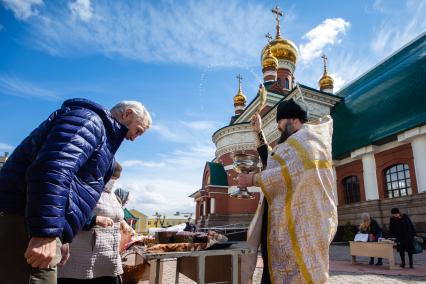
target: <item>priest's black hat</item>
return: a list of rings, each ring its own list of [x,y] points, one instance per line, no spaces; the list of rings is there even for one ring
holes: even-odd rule
[[[277,123],[280,119],[293,119],[297,118],[301,120],[302,122],[306,122],[307,120],[307,112],[304,107],[303,107],[297,103],[292,99],[291,99],[287,101],[283,101],[278,105],[277,110],[277,114],[276,119]]]

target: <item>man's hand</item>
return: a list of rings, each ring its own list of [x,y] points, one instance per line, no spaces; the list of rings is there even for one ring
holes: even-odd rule
[[[239,174],[237,178],[238,186],[243,187],[248,187],[253,185],[253,174],[247,174],[241,173],[243,174]]]
[[[105,227],[113,226],[113,220],[111,218],[102,216],[96,216],[96,225],[106,228]]]
[[[252,117],[251,120],[251,124],[253,131],[255,131],[257,133],[261,131],[262,129],[262,121],[261,117],[259,113],[255,113]]]
[[[33,268],[37,268],[44,269],[48,268],[50,262],[52,261],[56,254],[56,238],[52,237],[32,237],[25,252],[24,256],[26,259],[28,264],[30,264]]]
[[[65,265],[68,260],[70,256],[69,248],[69,244],[67,243],[68,244],[63,244],[61,247],[61,256],[62,256],[60,261],[59,264],[60,265],[62,266]]]

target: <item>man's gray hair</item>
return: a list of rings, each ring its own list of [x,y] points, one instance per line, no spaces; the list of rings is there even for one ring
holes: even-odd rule
[[[130,109],[134,111],[139,120],[144,121],[142,120],[147,119],[148,123],[148,127],[151,127],[152,123],[152,119],[151,116],[147,110],[140,102],[136,101],[122,101],[117,104],[111,109],[111,114],[116,115],[124,113],[127,109]]]

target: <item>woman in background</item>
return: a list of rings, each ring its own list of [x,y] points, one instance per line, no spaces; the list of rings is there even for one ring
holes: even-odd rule
[[[362,216],[362,222],[359,227],[360,232],[366,234],[368,234],[368,241],[371,242],[377,242],[378,240],[382,235],[382,231],[380,227],[377,222],[373,218],[372,219],[368,213],[363,213]],[[376,265],[382,265],[382,258],[378,258]],[[369,264],[372,265],[374,264],[374,257],[371,257],[370,260]]]
[[[93,212],[93,216],[89,219],[82,231],[81,230],[69,246],[70,257],[66,263],[58,269],[58,284],[79,283],[86,283],[119,284],[119,276],[123,273],[120,254],[119,255],[120,232],[125,223],[123,210],[121,204],[112,190],[114,184],[121,174],[122,167],[116,161],[113,175],[110,180],[106,185],[96,206]]]
[[[413,268],[414,238],[416,234],[416,231],[409,217],[405,214],[401,214],[398,208],[392,208],[391,212],[392,216],[390,220],[389,232],[391,236],[397,239],[397,250],[400,254],[401,260],[401,267],[404,268],[405,266],[405,252],[407,252],[409,260],[409,267]]]

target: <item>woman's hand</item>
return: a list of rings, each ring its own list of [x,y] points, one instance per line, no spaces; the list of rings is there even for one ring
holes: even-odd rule
[[[106,228],[104,227],[108,227],[113,226],[113,220],[111,218],[102,216],[96,216],[96,225]]]

